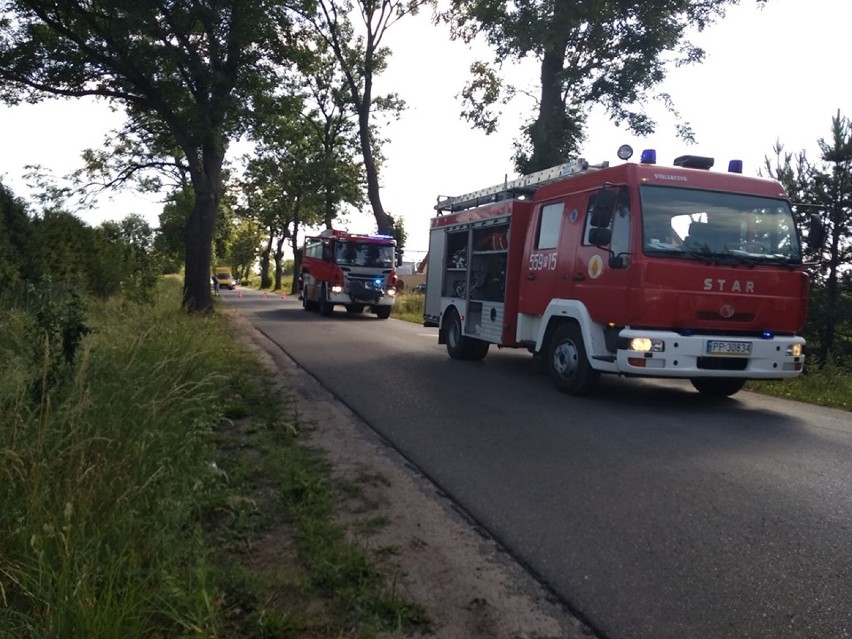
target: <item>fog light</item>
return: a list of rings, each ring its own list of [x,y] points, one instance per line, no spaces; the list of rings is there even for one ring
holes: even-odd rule
[[[641,352],[664,352],[665,348],[665,344],[663,340],[646,338],[632,338],[629,345],[631,350]]]
[[[396,289],[394,288],[389,288],[387,291],[387,295],[391,297],[394,297],[396,293]]]
[[[333,285],[330,291],[334,294],[339,294],[343,292],[343,286],[339,285]]]
[[[798,357],[802,355],[802,344],[792,344],[787,347],[786,352],[786,356]]]

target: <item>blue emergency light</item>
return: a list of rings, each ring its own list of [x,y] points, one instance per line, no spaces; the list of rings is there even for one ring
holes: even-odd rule
[[[640,162],[643,164],[656,164],[656,151],[653,149],[646,149],[641,152]]]
[[[743,169],[743,164],[742,160],[729,160],[728,172],[741,174]]]

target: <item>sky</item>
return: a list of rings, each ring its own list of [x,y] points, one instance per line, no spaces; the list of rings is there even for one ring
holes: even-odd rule
[[[691,123],[697,142],[691,146],[677,139],[674,118],[662,108],[648,108],[659,124],[654,135],[642,139],[613,124],[600,109],[593,108],[581,156],[591,163],[619,163],[615,153],[622,143],[634,147],[636,162],[643,148],[656,148],[659,165],[670,165],[675,157],[686,153],[714,157],[716,170],[726,170],[728,159],[742,159],[746,175],[755,175],[778,140],[790,153],[804,150],[813,161],[818,158],[817,139],[830,136],[831,119],[838,113],[852,118],[852,85],[845,67],[849,59],[849,26],[852,22],[852,3],[848,0],[769,0],[761,10],[753,0],[741,0],[741,5],[729,8],[725,18],[690,39],[707,51],[704,63],[672,70],[660,89],[670,94],[683,119]],[[505,107],[498,131],[490,136],[474,130],[460,118],[461,105],[457,97],[465,84],[472,60],[490,60],[487,48],[449,41],[446,27],[433,25],[427,14],[399,21],[387,32],[385,44],[394,51],[387,71],[375,80],[376,93],[396,92],[408,105],[401,118],[382,128],[386,142],[381,197],[387,211],[404,219],[408,238],[406,259],[419,260],[427,250],[429,224],[438,195],[457,195],[517,178],[512,166],[513,141],[535,107],[530,98],[519,97]],[[24,176],[26,164],[39,164],[59,177],[80,167],[82,149],[100,147],[107,132],[121,125],[122,115],[90,100],[66,100],[0,108],[0,179],[20,197],[31,198]],[[124,195],[101,199],[97,208],[77,214],[91,225],[137,212],[155,226],[162,206],[157,196]],[[535,94],[538,69],[534,61],[501,70],[508,79]],[[372,232],[376,226],[371,211],[348,213],[339,225],[354,232]]]

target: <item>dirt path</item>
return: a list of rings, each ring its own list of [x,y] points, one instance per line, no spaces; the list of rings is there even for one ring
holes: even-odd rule
[[[336,474],[358,485],[362,493],[359,506],[353,509],[362,518],[366,507],[373,517],[382,517],[388,524],[371,533],[365,543],[399,549],[394,558],[400,574],[399,588],[402,594],[425,608],[433,621],[433,637],[443,639],[588,639],[593,634],[558,604],[519,564],[454,508],[453,504],[351,411],[238,314],[234,319],[240,335],[252,346],[264,363],[282,377],[282,386],[294,392],[302,422],[309,424],[309,443],[325,450]]]

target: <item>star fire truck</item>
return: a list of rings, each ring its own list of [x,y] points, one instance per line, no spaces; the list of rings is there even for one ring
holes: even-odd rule
[[[302,262],[299,281],[301,299],[305,310],[318,311],[324,316],[331,316],[335,305],[345,306],[347,313],[362,313],[366,307],[380,319],[389,318],[395,299],[397,278],[395,267],[396,242],[392,237],[381,235],[359,235],[337,230],[327,229],[318,236],[306,238],[303,249]]]
[[[633,152],[626,144],[617,154],[624,164],[612,166],[579,160],[456,197],[439,197],[431,223],[423,325],[439,328],[438,338],[453,359],[482,360],[491,346],[526,348],[547,368],[558,390],[579,396],[593,390],[601,374],[688,379],[700,393],[726,397],[740,390],[747,379],[781,379],[802,373],[804,339],[797,334],[804,326],[810,281],[803,267],[801,244],[788,197],[778,181],[742,176],[742,162],[733,159],[727,172],[711,171],[714,159],[688,155],[675,159],[673,168],[657,165],[654,150],[643,151],[640,163],[627,163]],[[821,229],[814,227],[810,236],[817,238]]]

